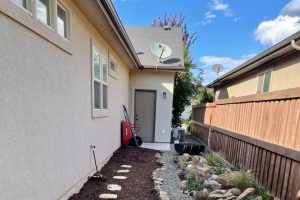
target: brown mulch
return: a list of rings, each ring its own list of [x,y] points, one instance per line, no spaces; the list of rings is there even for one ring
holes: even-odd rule
[[[157,194],[154,190],[154,185],[153,181],[151,177],[152,173],[155,169],[160,167],[156,162],[155,153],[158,153],[159,151],[141,148],[133,147],[122,147],[117,150],[106,165],[102,168],[101,172],[106,180],[104,181],[96,181],[88,180],[81,189],[79,193],[73,195],[69,200],[100,200],[99,195],[103,193],[108,193],[117,194],[119,200],[158,200]],[[117,192],[111,192],[106,189],[108,184],[117,184],[122,186],[122,190]],[[133,165],[129,173],[123,174],[116,173],[117,170],[121,169],[120,165]],[[127,176],[127,180],[115,180],[111,177],[116,176],[116,175]]]

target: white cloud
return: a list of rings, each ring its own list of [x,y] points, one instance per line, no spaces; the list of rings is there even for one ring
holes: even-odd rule
[[[215,72],[214,73],[211,67],[215,64],[220,64],[224,66],[224,71],[218,74],[221,75],[222,75],[226,73],[236,67],[247,61],[255,56],[257,54],[248,54],[250,55],[245,55],[241,57],[243,58],[237,59],[229,57],[209,56],[204,56],[200,58],[200,62],[203,64],[202,68],[204,69],[205,79],[205,81],[210,82],[219,77],[218,76]]]
[[[269,46],[274,45],[293,34],[300,30],[300,16],[287,16],[279,15],[278,17],[272,20],[269,20],[261,22],[258,27],[255,31],[255,35],[257,41],[258,40],[263,44]]]
[[[267,20],[262,21],[258,26],[255,31],[255,38],[261,43],[265,45],[270,46],[274,45],[300,30],[300,0],[292,0],[284,6],[280,13],[275,19]]]
[[[216,18],[216,15],[214,14],[210,11],[206,12],[204,15],[206,20],[207,19],[212,19]]]
[[[296,16],[300,16],[300,0],[292,0],[282,9],[281,14],[281,15]]]
[[[229,9],[229,4],[225,3],[221,0],[212,0],[211,3],[211,9],[216,11],[220,11],[224,12],[225,16],[229,17],[233,16],[233,14],[230,8]]]

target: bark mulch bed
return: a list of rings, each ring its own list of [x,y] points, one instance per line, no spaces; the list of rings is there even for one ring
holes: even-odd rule
[[[159,151],[141,148],[133,147],[122,147],[117,150],[106,165],[102,168],[101,172],[106,180],[102,182],[89,180],[83,186],[79,193],[73,195],[69,200],[99,200],[99,194],[106,193],[117,194],[119,200],[156,200],[158,199],[156,191],[154,191],[154,185],[153,181],[151,177],[153,171],[160,167],[156,162],[155,153],[158,153]],[[108,184],[117,184],[122,186],[122,190],[117,192],[111,192],[106,189]],[[116,171],[121,169],[120,165],[131,165],[132,167],[129,173],[123,174],[116,173]],[[112,176],[117,176],[115,175],[127,176],[127,180],[114,180]]]

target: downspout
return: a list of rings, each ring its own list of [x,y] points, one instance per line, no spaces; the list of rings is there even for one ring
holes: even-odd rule
[[[300,51],[300,46],[296,44],[295,40],[292,40],[291,42],[291,46],[296,50]]]

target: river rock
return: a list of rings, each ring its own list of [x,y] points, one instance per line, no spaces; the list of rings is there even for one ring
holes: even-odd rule
[[[254,193],[255,189],[253,188],[247,188],[247,189],[243,191],[243,193],[238,196],[237,199],[238,200],[246,199],[244,198]]]
[[[101,199],[117,199],[117,194],[102,194],[98,197]]]
[[[198,191],[196,194],[196,199],[208,199],[209,195],[209,191],[205,188],[201,191]]]
[[[214,190],[218,190],[221,189],[222,185],[217,182],[218,181],[212,180],[205,180],[203,184],[204,187],[206,188],[210,188]]]
[[[233,188],[227,191],[231,193],[231,194],[235,196],[239,196],[241,194],[241,190],[237,188]]]
[[[181,181],[180,184],[180,189],[183,191],[187,190],[187,181]]]

